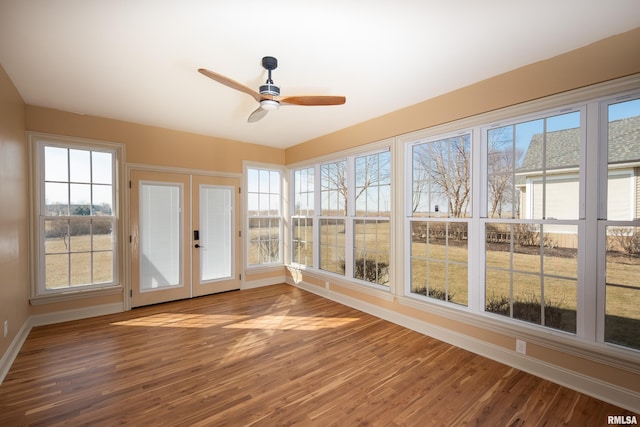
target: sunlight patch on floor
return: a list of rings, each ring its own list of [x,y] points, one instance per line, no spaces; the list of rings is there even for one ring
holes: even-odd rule
[[[160,313],[149,316],[141,317],[124,321],[114,322],[113,325],[126,326],[161,327],[198,328],[207,328],[226,324],[243,320],[249,317],[245,315],[227,315],[205,314],[166,313]]]
[[[281,316],[277,315],[267,315],[234,323],[224,326],[226,328],[249,329],[278,330],[316,330],[341,327],[359,319],[357,318],[323,317],[290,316],[288,315]]]

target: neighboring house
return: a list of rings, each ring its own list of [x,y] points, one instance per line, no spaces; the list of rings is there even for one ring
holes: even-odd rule
[[[520,166],[516,172],[516,186],[520,191],[520,219],[543,219],[574,220],[579,219],[579,198],[580,128],[574,128],[546,133],[546,145],[543,134],[534,134]],[[607,219],[612,220],[628,221],[640,217],[640,116],[609,122],[609,157]],[[553,233],[564,234],[575,234],[575,226],[553,225],[546,228],[553,227]],[[546,195],[543,191],[543,184],[546,180]],[[543,197],[546,208],[543,214]],[[543,181],[543,170],[547,170]],[[542,156],[545,149],[547,156]],[[542,164],[545,157],[547,164]]]

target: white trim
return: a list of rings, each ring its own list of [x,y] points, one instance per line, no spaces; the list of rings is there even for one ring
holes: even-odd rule
[[[426,335],[507,365],[552,382],[635,412],[640,412],[640,393],[617,386],[580,373],[569,370],[516,352],[515,348],[511,350],[444,328],[440,326],[416,319],[331,290],[308,284],[302,281],[297,283],[288,280],[289,284],[331,300]]]
[[[29,320],[30,327],[33,327],[47,325],[76,320],[117,313],[125,311],[123,303],[119,302],[120,303],[113,303],[67,310],[50,313],[36,315],[32,315]]]
[[[177,167],[161,166],[133,163],[126,163],[127,175],[128,177],[130,171],[135,170],[154,172],[167,172],[189,175],[194,175],[227,178],[235,178],[239,179],[243,178],[241,173],[222,172],[207,170]]]
[[[0,360],[0,384],[2,384],[12,365],[19,353],[31,330],[30,318],[26,320],[23,324],[5,352]]]
[[[251,289],[273,285],[284,283],[286,283],[287,279],[285,275],[280,276],[276,276],[267,278],[248,281],[243,279],[241,283],[240,290],[244,290]]]
[[[81,308],[31,316],[25,321],[11,343],[9,347],[0,360],[0,385],[3,382],[11,367],[33,327],[41,326],[75,320],[77,320],[126,311],[123,303],[112,303],[102,305],[86,307]]]
[[[122,293],[124,289],[123,286],[117,285],[116,286],[100,287],[87,288],[82,290],[45,295],[30,298],[29,300],[30,304],[36,306],[51,303],[55,303],[67,301],[71,301],[81,299],[98,297],[102,296]]]
[[[29,297],[35,301],[40,300],[44,301],[48,296],[53,296],[52,302],[58,295],[67,294],[63,299],[76,299],[68,295],[76,292],[80,294],[79,298],[86,297],[85,290],[96,290],[107,287],[122,287],[125,283],[123,254],[125,237],[124,218],[123,214],[127,204],[123,197],[123,186],[126,181],[124,172],[126,163],[126,145],[121,143],[38,132],[27,131],[29,174],[29,195],[32,207],[37,207],[29,210],[29,221],[30,243],[29,256],[30,274]],[[112,207],[113,227],[113,275],[112,282],[108,284],[91,284],[75,289],[68,288],[60,289],[46,289],[44,283],[40,283],[44,277],[44,255],[41,250],[43,246],[40,220],[44,199],[44,146],[57,146],[68,149],[79,149],[91,151],[108,152],[113,155],[112,162],[113,190]]]

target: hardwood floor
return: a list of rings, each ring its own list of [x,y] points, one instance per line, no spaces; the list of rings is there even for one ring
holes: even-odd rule
[[[288,285],[280,285],[146,307],[118,314],[34,328],[0,388],[0,426],[39,425],[151,425],[155,426],[322,425],[354,426],[358,425],[411,426],[466,424],[496,426],[547,425],[607,425],[607,415],[624,415],[632,413],[584,395]]]

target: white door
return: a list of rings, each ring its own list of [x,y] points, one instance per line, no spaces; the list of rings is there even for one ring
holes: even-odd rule
[[[131,306],[135,307],[236,289],[240,287],[238,262],[240,258],[238,233],[239,213],[237,206],[239,179],[182,174],[141,171],[132,171],[131,178],[130,210],[131,220]]]

